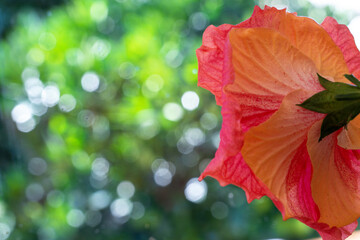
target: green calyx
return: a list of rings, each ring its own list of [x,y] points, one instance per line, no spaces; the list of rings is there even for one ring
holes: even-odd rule
[[[320,84],[325,88],[325,90],[314,95],[297,106],[299,106],[315,112],[327,114],[322,123],[321,128],[321,132],[319,142],[325,137],[343,127],[347,128],[346,125],[360,113],[360,81],[352,75],[344,75],[348,80],[354,84],[354,85],[338,82],[332,82],[324,78],[318,74]]]

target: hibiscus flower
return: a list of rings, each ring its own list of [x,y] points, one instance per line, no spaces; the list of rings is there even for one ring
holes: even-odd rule
[[[327,17],[321,25],[309,18],[299,17],[295,14],[269,7],[262,9],[255,7],[253,15],[247,20],[237,25],[222,24],[218,27],[210,26],[204,32],[202,45],[197,51],[199,66],[199,86],[207,89],[215,95],[216,101],[222,108],[223,123],[220,135],[221,141],[214,158],[203,172],[199,179],[210,176],[218,180],[221,185],[232,184],[242,188],[246,194],[248,202],[266,195],[270,198],[282,214],[284,219],[295,218],[316,229],[325,240],[335,240],[344,239],[352,233],[357,225],[357,220],[360,215],[360,150],[360,116],[355,117],[344,127],[332,132],[320,140],[321,126],[326,114],[308,110],[298,105],[325,89],[320,83],[318,74],[332,82],[352,83],[343,75],[350,74],[360,78],[360,54],[356,46],[352,35],[346,26],[337,23],[335,19]]]

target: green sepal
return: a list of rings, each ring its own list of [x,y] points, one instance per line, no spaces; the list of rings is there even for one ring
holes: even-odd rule
[[[327,114],[322,123],[319,141],[320,141],[325,137],[343,127],[347,128],[346,125],[360,113],[360,81],[352,75],[345,75],[346,78],[356,86],[339,82],[332,82],[324,78],[318,74],[320,84],[325,88],[325,90],[314,95],[297,106],[299,106],[312,111],[320,113]]]
[[[344,76],[350,81],[357,86],[360,87],[360,81],[355,77],[353,75],[345,74]]]

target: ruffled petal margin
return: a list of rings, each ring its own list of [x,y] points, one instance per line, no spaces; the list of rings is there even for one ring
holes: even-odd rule
[[[353,74],[358,78],[360,78],[360,53],[355,43],[353,36],[346,25],[340,24],[332,17],[326,17],[321,25],[327,32],[336,44],[341,50],[348,67],[349,71]]]
[[[294,14],[288,13],[284,10],[278,10],[274,8],[267,7],[263,10],[256,6],[252,15],[249,19],[237,25],[224,24],[217,27],[212,25],[207,28],[204,33],[202,46],[196,52],[199,66],[198,73],[198,85],[208,90],[214,94],[216,98],[217,104],[222,105],[223,101],[221,97],[223,93],[223,87],[227,84],[224,77],[229,69],[224,67],[224,62],[230,57],[231,53],[225,52],[229,32],[233,29],[242,28],[266,28],[274,30],[278,32],[288,39],[292,45],[312,60],[321,75],[332,78],[336,81],[348,82],[343,76],[344,73],[350,73],[342,56],[342,53],[338,47],[333,41],[336,31],[330,32],[331,38],[327,32],[325,21],[322,27],[312,20],[304,17],[298,17]],[[349,65],[348,59],[347,61],[350,68],[357,60]]]
[[[248,202],[250,202],[255,199],[259,199],[266,194],[262,184],[256,178],[244,160],[240,152],[243,142],[244,132],[243,134],[241,123],[241,112],[238,106],[230,101],[226,101],[223,106],[222,109],[223,122],[220,134],[221,141],[215,157],[209,164],[199,178],[200,181],[207,176],[210,176],[218,180],[221,185],[224,186],[230,184],[236,185],[244,190],[246,194]]]
[[[240,27],[247,28],[266,28],[274,30],[281,34],[296,48],[313,61],[318,71],[317,72],[323,76],[332,77],[336,81],[348,82],[346,78],[343,77],[344,73],[349,73],[347,66],[343,58],[342,53],[327,32],[318,24],[312,19],[305,17],[298,17],[294,14],[286,12],[286,9],[280,10],[266,6],[263,10],[256,6],[252,15],[248,21],[242,23]]]
[[[208,90],[215,95],[216,100],[218,105],[222,105],[222,90],[224,83],[223,77],[224,59],[227,58],[224,51],[228,33],[233,26],[234,25],[224,24],[217,27],[212,25],[208,27],[205,31],[203,35],[203,42],[201,47],[197,49],[196,53],[198,60],[198,85]]]

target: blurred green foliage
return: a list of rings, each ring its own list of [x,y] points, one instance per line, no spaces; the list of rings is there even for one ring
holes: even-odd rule
[[[209,189],[202,201],[192,202],[186,199],[184,192],[190,179],[197,178],[216,151],[221,123],[220,107],[216,106],[213,96],[208,92],[197,87],[197,64],[195,51],[201,44],[202,31],[210,24],[237,23],[251,16],[255,3],[247,0],[231,1],[209,0],[204,1],[186,0],[163,1],[159,0],[76,0],[54,7],[46,12],[35,10],[36,6],[47,8],[51,5],[49,1],[32,1],[16,15],[16,23],[11,31],[0,43],[1,78],[0,147],[1,168],[0,201],[0,239],[49,239],[233,239],[263,239],[279,237],[290,239],[301,239],[315,235],[313,230],[295,220],[282,221],[281,215],[266,197],[247,205],[243,191],[233,186],[220,187],[215,180],[207,178],[197,191]],[[14,7],[19,1],[6,1],[1,6]],[[299,6],[297,1],[292,1],[294,8],[306,13],[306,9]],[[198,96],[201,103],[195,104]]]

